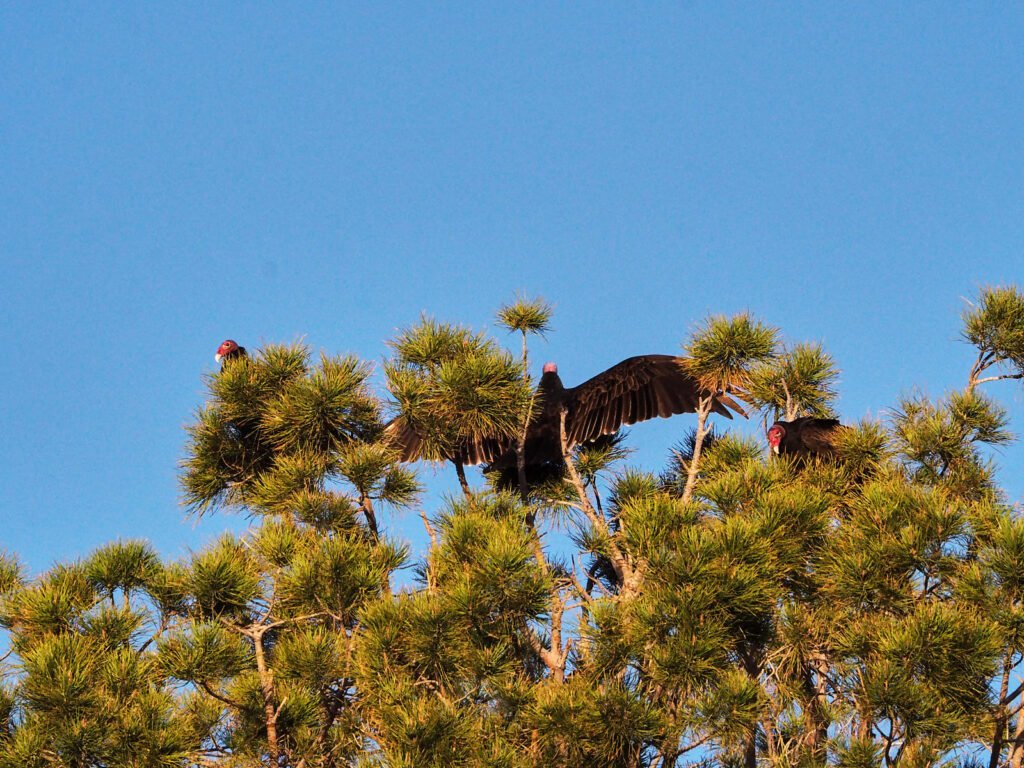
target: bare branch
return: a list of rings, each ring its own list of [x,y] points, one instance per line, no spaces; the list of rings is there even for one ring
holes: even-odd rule
[[[593,525],[607,537],[610,559],[617,576],[623,584],[623,588],[632,592],[636,587],[634,570],[614,540],[605,519],[598,514],[591,503],[583,483],[573,463],[566,436],[565,425],[567,410],[563,407],[560,413],[560,439],[563,458],[567,472],[580,500],[581,509]]]
[[[241,704],[232,700],[227,697],[217,693],[204,679],[196,682],[208,695],[235,709],[241,709]]]
[[[979,379],[972,379],[967,389],[972,389],[976,386],[984,383],[1007,379],[1020,379],[1024,378],[1024,373],[1019,373],[1015,374],[1008,374],[986,377]]]
[[[435,529],[433,528],[428,519],[425,512],[421,508],[420,515],[432,544],[432,549],[436,549],[438,546],[438,542]]]
[[[696,430],[693,454],[688,467],[687,480],[682,497],[682,502],[687,503],[691,500],[697,477],[697,471],[704,440],[707,434],[706,422],[711,410],[713,402],[713,396],[709,395],[701,398],[698,407],[698,424]]]

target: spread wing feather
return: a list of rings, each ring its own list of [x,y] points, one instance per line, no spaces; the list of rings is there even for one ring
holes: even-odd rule
[[[479,438],[464,441],[461,447],[464,454],[463,463],[469,465],[478,465],[492,462],[507,449],[509,440],[502,441],[492,438]]]
[[[682,358],[666,355],[645,355],[628,358],[573,389],[566,389],[562,402],[567,409],[566,432],[571,444],[586,442],[616,431],[622,426],[644,421],[657,416],[666,417],[676,414],[696,411],[701,392],[699,385],[681,366]],[[729,408],[746,416],[746,411],[731,398],[723,395],[716,398],[713,411],[731,419]]]
[[[399,417],[389,422],[384,428],[384,437],[399,453],[401,461],[405,462],[414,461],[420,458],[420,453],[422,446],[422,439],[417,431],[410,426],[403,418]]]
[[[384,427],[384,436],[399,452],[401,462],[415,461],[423,458],[423,436],[402,417],[397,417]],[[457,448],[463,464],[474,465],[492,462],[506,450],[509,441],[500,441],[494,438],[483,437],[462,441]]]
[[[645,355],[628,358],[573,389],[559,390],[558,402],[566,408],[566,436],[571,446],[617,432],[623,425],[630,425],[656,417],[696,412],[702,392],[698,384],[682,367],[682,358],[668,355]],[[508,460],[512,442],[507,438],[479,437],[465,439],[456,446],[454,458],[464,464],[492,464]],[[385,436],[399,452],[402,462],[443,456],[424,456],[425,442],[421,433],[400,416],[385,426]],[[548,417],[542,417],[531,426],[528,440],[544,442],[553,427],[557,444],[557,421],[552,425]],[[718,395],[713,405],[714,412],[732,419],[731,410],[746,416],[744,408],[728,395]]]

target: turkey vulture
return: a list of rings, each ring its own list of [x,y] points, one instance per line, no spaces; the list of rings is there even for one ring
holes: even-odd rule
[[[228,339],[223,342],[219,347],[215,355],[215,361],[221,364],[223,369],[225,363],[230,360],[238,359],[248,357],[245,348],[238,345],[234,340]]]
[[[838,420],[812,417],[801,417],[790,421],[777,421],[768,429],[767,436],[772,452],[793,457],[802,461],[815,457],[833,457],[837,452],[832,440],[838,430],[845,429]]]
[[[666,355],[644,355],[629,358],[573,388],[564,388],[554,363],[546,363],[536,393],[540,408],[527,428],[524,455],[527,471],[549,465],[561,465],[560,418],[562,408],[566,411],[565,430],[568,448],[617,432],[621,427],[656,417],[666,418],[675,414],[696,412],[700,397],[707,394],[682,367],[682,358]],[[484,438],[464,441],[450,459],[466,465],[489,463],[488,469],[508,470],[516,466],[516,440],[512,438]],[[401,452],[403,462],[421,458],[422,437],[400,417],[389,423],[386,430]],[[712,411],[732,419],[731,409],[745,416],[746,412],[732,397],[722,394],[714,397]]]

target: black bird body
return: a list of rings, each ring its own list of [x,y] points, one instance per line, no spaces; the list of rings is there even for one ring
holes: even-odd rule
[[[546,364],[536,391],[539,408],[527,428],[524,453],[526,467],[562,463],[560,432],[561,415],[564,408],[566,440],[569,448],[616,432],[622,427],[657,417],[666,418],[679,413],[696,412],[701,397],[707,394],[683,368],[681,358],[667,355],[644,355],[629,358],[575,387],[565,388],[553,363]],[[484,438],[465,441],[450,458],[464,464],[489,464],[488,469],[507,469],[516,466],[516,440],[512,438]],[[386,427],[401,451],[401,458],[406,461],[420,459],[421,437],[399,417]],[[714,412],[732,419],[730,409],[746,416],[745,410],[728,395],[715,395],[712,406]]]
[[[833,457],[836,453],[834,438],[837,431],[845,428],[838,420],[812,417],[802,417],[789,421],[777,421],[768,429],[767,436],[772,452],[804,460],[815,457]]]

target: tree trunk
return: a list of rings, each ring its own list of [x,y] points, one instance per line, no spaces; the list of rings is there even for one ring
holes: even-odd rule
[[[871,738],[873,726],[870,708],[866,701],[866,696],[863,686],[863,670],[857,672],[861,681],[854,694],[854,706],[858,714],[858,721],[856,733],[856,739],[863,741]]]
[[[808,665],[803,672],[803,686],[806,697],[804,704],[804,709],[806,717],[806,730],[804,738],[804,743],[809,756],[814,760],[818,757],[824,744],[825,730],[823,723],[823,712],[818,700],[819,694],[813,678],[812,669]]]
[[[998,768],[1007,721],[1007,703],[1005,699],[1007,695],[1011,666],[1012,651],[1004,658],[1004,665],[1000,688],[997,701],[997,707],[995,715],[995,726],[990,757],[989,768]]]
[[[704,439],[707,433],[706,422],[712,406],[712,398],[708,397],[700,400],[698,407],[698,424],[696,429],[694,447],[687,474],[687,479],[681,500],[685,503],[691,500],[697,477],[697,471]]]
[[[267,731],[268,750],[275,764],[280,762],[280,754],[276,725],[278,713],[274,706],[275,692],[272,670],[267,669],[263,645],[264,631],[257,631],[250,635],[254,642],[254,649],[263,700]]]
[[[755,727],[748,736],[748,740],[745,748],[744,759],[744,768],[757,768],[757,758],[756,739],[757,733]]]
[[[379,541],[379,533],[376,518],[371,499],[365,494],[361,494],[360,501],[363,513],[374,540]]]
[[[1013,744],[1010,755],[1009,762],[1010,768],[1020,768],[1024,762],[1024,709],[1022,709],[1017,718]],[[1024,694],[1020,700],[1024,701]]]
[[[635,593],[639,585],[639,575],[618,546],[606,520],[594,508],[572,460],[565,432],[566,409],[563,407],[560,414],[560,436],[561,450],[567,473],[580,501],[580,507],[595,528],[608,536],[609,557],[617,578],[622,586],[621,594],[627,595]]]
[[[537,391],[534,391],[527,410],[523,418],[522,426],[516,444],[516,461],[519,486],[522,500],[527,501],[529,491],[526,478],[525,467],[525,442]],[[528,382],[529,377],[528,370],[528,353],[526,339],[526,331],[522,335],[522,355],[523,377],[524,384]],[[533,526],[533,514],[530,513],[528,522],[531,527]]]
[[[471,493],[467,479],[465,474],[464,467],[461,460],[461,456],[456,456],[452,461],[455,466],[459,482],[464,494],[467,499],[471,498]]]
[[[829,723],[826,718],[824,705],[827,699],[827,684],[825,676],[826,661],[821,654],[817,654],[806,663],[804,671],[804,688],[807,698],[805,705],[808,726],[804,742],[813,761],[822,762]]]
[[[744,668],[750,679],[756,683],[759,678],[761,669],[759,655],[747,643],[741,653]],[[757,724],[755,721],[751,728],[745,748],[744,763],[745,768],[757,768]],[[695,459],[697,453],[695,449]]]

